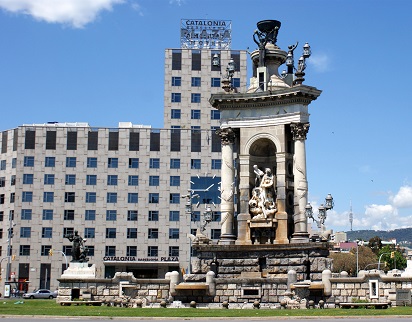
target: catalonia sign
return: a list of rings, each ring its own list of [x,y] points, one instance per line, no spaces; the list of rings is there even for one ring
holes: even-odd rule
[[[181,19],[181,48],[190,49],[223,49],[228,50],[231,46],[231,21],[227,20],[215,20],[193,19]]]

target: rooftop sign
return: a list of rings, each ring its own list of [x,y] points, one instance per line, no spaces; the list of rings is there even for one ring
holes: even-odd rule
[[[181,19],[181,48],[190,49],[230,49],[231,45],[231,21],[227,20],[215,20],[193,19]]]

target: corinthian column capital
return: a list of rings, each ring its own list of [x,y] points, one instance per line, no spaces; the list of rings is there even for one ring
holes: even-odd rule
[[[220,136],[222,145],[224,145],[233,144],[235,140],[235,134],[232,128],[226,128],[224,129],[218,129],[216,132],[216,134]]]
[[[292,123],[291,126],[291,131],[293,135],[293,139],[296,140],[306,140],[306,137],[309,130],[310,124],[308,123]]]

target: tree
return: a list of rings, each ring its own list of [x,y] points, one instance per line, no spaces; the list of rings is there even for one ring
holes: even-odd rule
[[[349,253],[331,253],[330,256],[333,260],[333,273],[339,273],[345,270],[351,276],[357,276],[357,268],[361,270],[365,269],[368,265],[373,264],[377,264],[378,260],[377,256],[373,252],[369,247],[364,246],[360,246],[357,248],[355,247],[351,249]],[[358,262],[358,268],[357,265],[357,260]]]
[[[405,269],[407,265],[407,261],[399,250],[396,250],[395,247],[389,245],[385,245],[381,250],[380,249],[379,256],[381,256],[381,265],[384,261],[386,264],[386,269],[384,270],[392,270],[396,268],[397,269],[401,270]]]
[[[368,247],[369,247],[377,256],[382,247],[382,241],[380,237],[376,236],[374,237],[372,237],[369,241]]]

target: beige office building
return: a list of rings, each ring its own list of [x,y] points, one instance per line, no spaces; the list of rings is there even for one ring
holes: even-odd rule
[[[221,79],[231,58],[236,63],[233,85],[245,90],[247,52],[230,50],[230,42],[199,43],[192,28],[190,43],[185,36],[181,48],[165,50],[164,99],[164,130],[123,122],[116,128],[97,128],[87,123],[54,123],[22,125],[17,128],[3,131],[0,136],[0,233],[1,287],[8,283],[21,289],[48,288],[56,290],[59,278],[71,258],[72,243],[64,236],[77,230],[86,241],[89,251],[89,264],[95,264],[97,278],[111,277],[118,271],[132,272],[136,277],[152,278],[164,276],[170,270],[187,270],[190,257],[190,240],[187,235],[204,225],[203,214],[208,205],[213,212],[212,221],[205,226],[204,234],[217,243],[220,236],[220,198],[221,141],[215,131],[219,126],[220,113],[209,105],[210,94],[221,92]],[[216,22],[200,28],[211,33],[225,32],[225,40],[230,40],[229,22]],[[191,202],[192,214],[185,208],[188,189],[193,189]],[[191,20],[182,20],[183,26]]]

